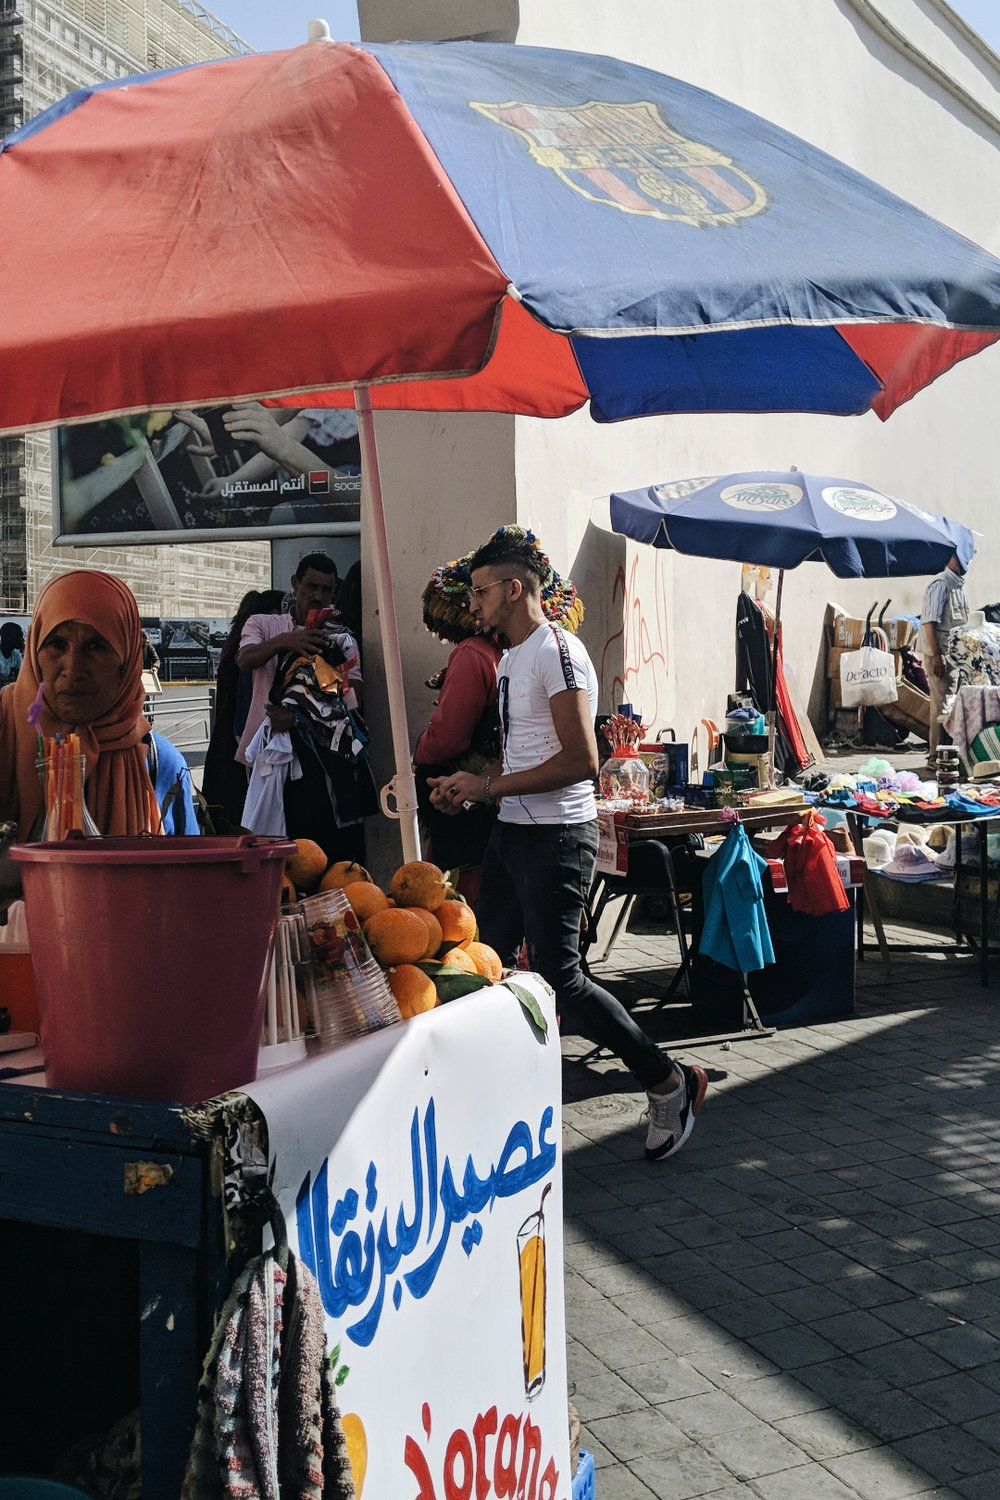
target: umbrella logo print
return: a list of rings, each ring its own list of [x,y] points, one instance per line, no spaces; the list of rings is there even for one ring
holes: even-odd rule
[[[550,169],[569,187],[586,198],[630,213],[702,227],[735,222],[764,210],[769,202],[765,190],[717,149],[683,136],[668,124],[655,104],[649,101],[624,104],[592,101],[576,106],[546,106],[516,102],[493,104],[470,101],[471,108],[524,138],[537,164]]]
[[[717,483],[717,477],[706,478],[677,481],[658,486],[655,492],[658,498],[667,501],[677,500],[698,492]]]
[[[830,487],[822,490],[822,497],[827,504],[838,513],[856,520],[876,522],[891,520],[897,513],[897,506],[891,499],[874,491],[858,488]]]
[[[802,500],[803,490],[795,485],[772,482],[762,483],[751,483],[729,486],[720,491],[720,497],[725,504],[736,509],[758,512],[780,512],[790,510]]]

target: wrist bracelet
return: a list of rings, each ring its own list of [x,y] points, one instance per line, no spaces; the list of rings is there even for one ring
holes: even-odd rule
[[[491,794],[491,785],[492,779],[490,775],[486,775],[484,781],[484,800],[487,805],[491,805],[494,799]]]

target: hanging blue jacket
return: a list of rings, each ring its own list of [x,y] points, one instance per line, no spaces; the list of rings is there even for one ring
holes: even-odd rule
[[[734,822],[723,845],[708,863],[703,882],[705,917],[699,952],[735,970],[745,973],[761,969],[774,962],[774,954],[766,918],[761,877],[767,863],[752,848],[743,825]]]

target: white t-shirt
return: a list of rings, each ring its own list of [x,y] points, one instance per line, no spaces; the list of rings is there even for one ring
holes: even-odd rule
[[[549,701],[555,694],[574,689],[587,692],[591,720],[596,715],[598,688],[595,670],[582,643],[559,627],[547,623],[534,630],[525,641],[504,653],[498,669],[499,707],[503,738],[503,774],[533,769],[559,752],[561,746],[554,727]],[[593,820],[597,814],[592,781],[587,780],[553,791],[518,796],[503,794],[499,820],[521,824],[576,824]]]

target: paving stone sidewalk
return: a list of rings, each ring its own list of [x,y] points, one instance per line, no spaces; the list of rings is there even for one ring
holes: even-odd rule
[[[737,1500],[891,1500],[912,1496],[999,1500],[1000,1477],[1000,960],[986,990],[970,952],[945,941],[931,954],[896,954],[888,978],[874,951],[859,968],[856,1014],[839,1022],[781,1031],[772,1038],[684,1049],[680,1055],[709,1069],[710,1091],[691,1140],[675,1159],[647,1165],[638,1117],[645,1101],[616,1060],[580,1061],[588,1044],[564,1038],[566,1275],[570,1392],[583,1424],[582,1445],[595,1456],[597,1500]],[[641,928],[626,933],[596,976],[611,986],[628,978],[653,998],[677,962],[673,941]],[[656,1014],[647,1000],[636,1011],[655,1036],[677,1026],[678,1012]]]

